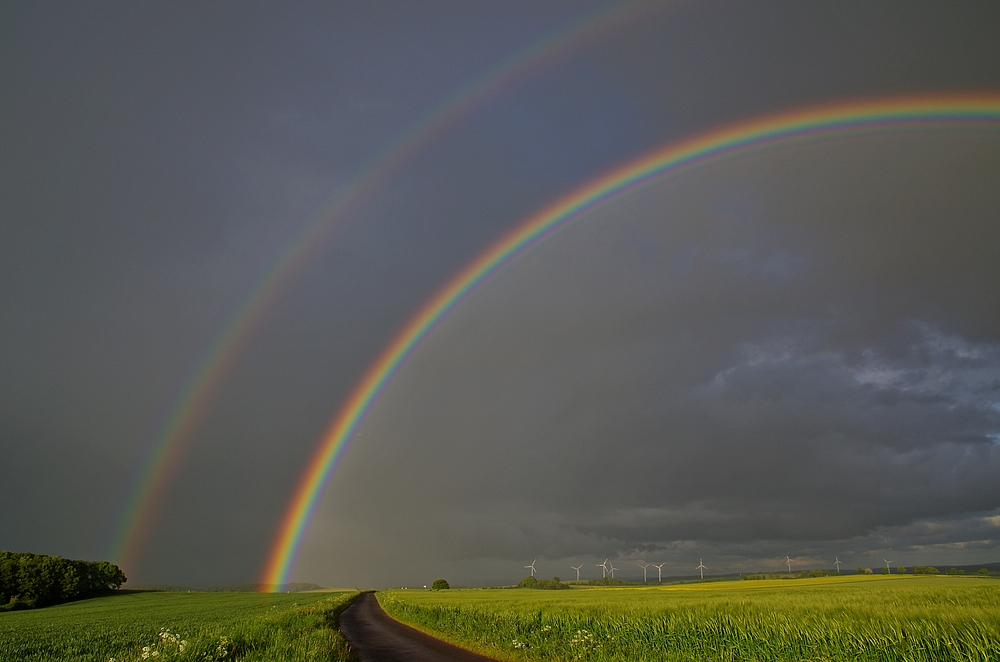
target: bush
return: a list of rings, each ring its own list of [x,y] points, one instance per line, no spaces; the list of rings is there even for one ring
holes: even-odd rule
[[[518,583],[517,586],[519,588],[534,588],[538,583],[536,579],[532,576],[527,576]]]
[[[449,584],[445,579],[436,579],[432,584],[432,590],[443,590],[451,588]]]

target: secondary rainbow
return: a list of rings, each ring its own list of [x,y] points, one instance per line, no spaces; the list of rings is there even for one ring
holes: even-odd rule
[[[414,156],[494,95],[537,68],[542,67],[578,46],[611,30],[624,26],[659,8],[656,2],[635,0],[624,4],[599,8],[571,22],[503,61],[430,109],[393,143],[373,158],[279,254],[214,337],[195,365],[154,437],[150,440],[145,457],[137,469],[109,543],[108,556],[129,570],[136,566],[174,474],[179,467],[192,435],[211,400],[253,329],[303,265],[307,263],[317,248],[325,245],[337,225],[367,200]]]
[[[865,100],[796,110],[731,125],[660,148],[611,171],[538,211],[477,257],[440,289],[398,333],[370,368],[337,413],[306,468],[282,519],[265,565],[261,583],[274,589],[288,582],[303,536],[338,458],[383,388],[420,342],[463,297],[527,249],[576,219],[617,197],[665,178],[726,157],[792,142],[814,140],[826,136],[883,131],[920,126],[1000,126],[1000,94],[948,95]]]

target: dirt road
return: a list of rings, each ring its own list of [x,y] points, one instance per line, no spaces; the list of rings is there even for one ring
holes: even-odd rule
[[[380,607],[374,595],[364,594],[340,615],[339,624],[342,633],[359,656],[361,662],[496,662],[488,658],[475,654],[429,636],[392,619]]]

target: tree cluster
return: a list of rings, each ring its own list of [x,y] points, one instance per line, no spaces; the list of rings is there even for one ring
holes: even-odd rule
[[[450,584],[444,579],[436,579],[432,584],[432,590],[445,590],[450,588]]]
[[[918,565],[913,567],[913,574],[931,574],[933,575],[940,574],[940,572],[936,567],[928,566],[920,566]]]
[[[544,579],[538,580],[532,576],[528,576],[521,580],[516,587],[521,588],[532,588],[550,590],[570,589],[570,586],[561,582],[558,575],[551,580]]]
[[[0,611],[28,607],[39,607],[102,594],[109,590],[118,588],[127,581],[123,572],[115,565],[106,561],[94,562],[66,559],[56,556],[0,551]]]
[[[832,575],[828,570],[820,569],[810,570],[802,571],[796,574],[797,579],[798,578],[825,577]]]

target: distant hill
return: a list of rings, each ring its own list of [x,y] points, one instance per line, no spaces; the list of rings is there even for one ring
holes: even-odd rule
[[[272,592],[276,586],[257,583],[226,586],[197,587],[167,584],[159,584],[141,585],[136,588],[141,590],[171,592],[216,592],[233,593],[256,592]],[[278,586],[280,592],[300,592],[318,590],[324,588],[315,583],[294,582]]]
[[[965,574],[977,574],[980,568],[986,568],[992,574],[996,574],[1000,573],[1000,562],[989,563],[965,565],[958,565],[940,564],[932,566],[938,568],[942,573],[946,573],[952,568],[960,570],[964,570]],[[912,565],[907,567],[912,569]]]
[[[1000,575],[1000,562],[962,565],[950,564],[923,564],[929,567],[935,567],[943,574],[947,574],[949,570],[953,568],[964,571],[964,575],[977,575],[980,568],[985,568],[993,575]],[[678,583],[718,581],[738,579],[742,576],[734,573],[719,575],[706,573],[703,581],[698,574],[688,575],[676,575],[664,576],[662,583]],[[855,566],[842,565],[841,575],[851,575],[856,574]],[[871,566],[876,574],[881,574],[883,566]],[[793,568],[793,575],[812,568]],[[657,583],[655,573],[646,583],[651,584]],[[912,574],[913,565],[906,565],[907,574]],[[892,565],[892,574],[897,574],[897,565]],[[784,576],[789,573],[781,571],[772,574]],[[742,573],[743,575],[762,574],[768,574],[763,572],[761,573]],[[832,573],[834,572],[834,568],[824,568]],[[629,583],[643,583],[631,579]],[[586,584],[587,580],[581,580],[580,584]],[[574,580],[571,584],[577,584]]]
[[[224,586],[210,587],[207,591],[212,592],[299,592],[318,590],[324,588],[314,583],[294,582],[282,585],[272,585],[259,583],[228,586]]]

